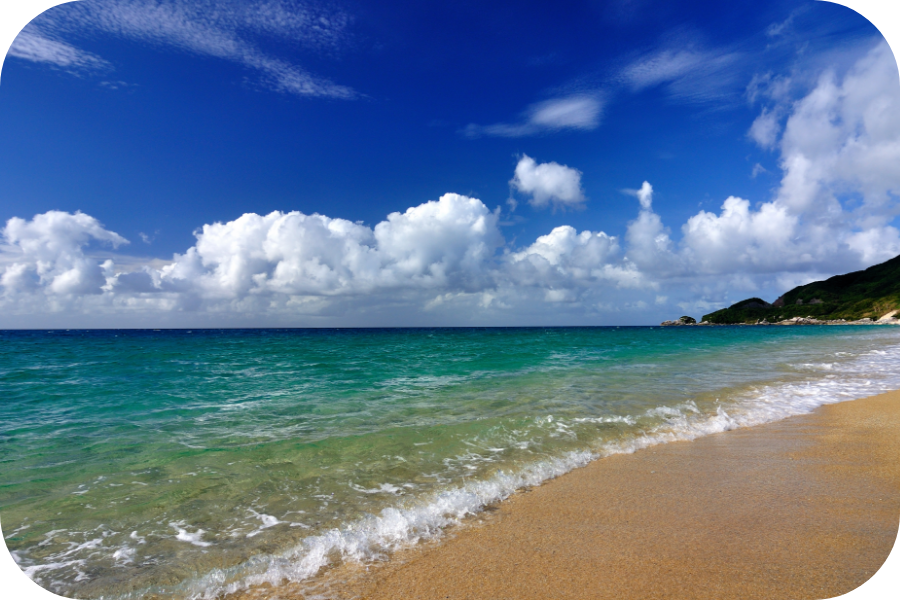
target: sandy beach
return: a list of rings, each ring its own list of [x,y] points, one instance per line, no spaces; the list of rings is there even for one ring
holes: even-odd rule
[[[329,595],[370,599],[635,598],[830,598],[857,588],[884,563],[897,536],[900,508],[900,391],[823,407],[812,413],[769,424],[654,447],[628,455],[611,456],[514,496],[436,542],[399,553],[386,563],[365,568],[346,565],[327,575]]]

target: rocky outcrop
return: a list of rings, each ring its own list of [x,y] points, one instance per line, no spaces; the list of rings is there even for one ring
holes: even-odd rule
[[[661,323],[662,326],[675,326],[694,325],[698,325],[695,319],[689,316],[683,316],[676,320],[668,320]]]
[[[889,313],[876,321],[870,318],[865,318],[849,321],[844,319],[830,320],[822,320],[811,317],[802,318],[798,317],[777,322],[776,325],[878,325],[887,324],[900,325],[900,319],[893,318],[893,314]]]
[[[828,324],[828,321],[824,321],[811,317],[793,317],[795,318],[780,321],[775,324],[780,325],[792,325],[815,324]]]
[[[900,325],[900,318],[896,318],[900,314],[900,310],[894,310],[876,320],[865,318],[850,321],[843,319],[828,320],[824,319],[818,319],[812,316],[788,318],[778,317],[779,320],[771,322],[764,318],[751,322],[740,323],[739,325],[779,325],[783,326],[800,325]],[[713,326],[722,324],[705,321],[698,323],[692,317],[683,316],[676,320],[669,320],[662,322],[660,326]]]
[[[877,320],[877,323],[900,324],[900,319],[896,318],[896,316],[900,311],[900,310],[894,310],[884,315]]]
[[[844,319],[830,320],[821,320],[810,316],[804,317],[796,317],[774,322],[770,322],[765,319],[758,320],[754,323],[748,323],[736,324],[744,326],[765,325],[779,325],[783,326],[800,325],[900,325],[900,319],[895,317],[900,311],[894,311],[876,320],[866,318],[850,321]],[[703,321],[699,323],[693,322],[687,322],[680,319],[676,320],[668,320],[661,323],[662,326],[716,326],[724,324],[712,323],[707,321]]]

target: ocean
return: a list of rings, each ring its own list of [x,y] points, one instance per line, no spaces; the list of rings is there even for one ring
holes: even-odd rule
[[[0,331],[0,520],[7,545],[21,568],[40,585],[64,596],[84,598],[209,598],[263,583],[310,583],[343,562],[384,561],[397,549],[440,537],[446,529],[522,488],[536,485],[603,456],[767,422],[810,411],[819,406],[900,388],[900,328],[884,326],[554,328]]]

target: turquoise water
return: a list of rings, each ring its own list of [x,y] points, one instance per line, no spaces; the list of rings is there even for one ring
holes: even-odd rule
[[[399,547],[440,535],[441,529],[527,485],[533,485],[604,455],[783,418],[828,403],[900,388],[900,327],[798,327],[108,331],[0,332],[0,517],[6,542],[21,568],[42,586],[73,598],[127,598],[153,593],[174,598],[206,598],[262,582],[309,581],[341,561],[383,560]]]

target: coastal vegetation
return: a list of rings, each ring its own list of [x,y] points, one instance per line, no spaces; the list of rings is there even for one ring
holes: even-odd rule
[[[885,262],[866,269],[795,287],[771,303],[756,297],[743,300],[728,307],[703,316],[702,321],[718,324],[756,323],[762,321],[777,322],[798,317],[812,317],[821,321],[845,319],[849,321],[867,318],[876,319],[894,310],[900,309],[900,255]]]

